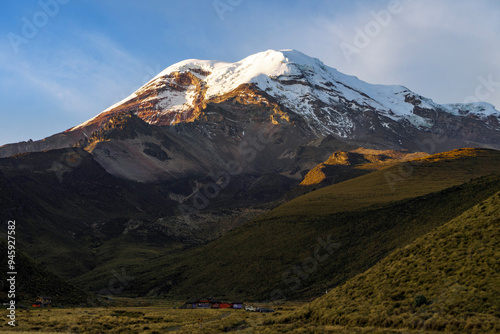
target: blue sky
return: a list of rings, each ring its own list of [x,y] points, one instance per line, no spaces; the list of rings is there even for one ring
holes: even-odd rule
[[[30,139],[40,139],[79,124],[130,94],[163,69],[176,62],[190,58],[236,61],[256,52],[272,49],[293,48],[320,59],[330,66],[371,83],[400,84],[439,103],[461,102],[479,99],[500,107],[500,2],[493,0],[400,0],[397,4],[391,1],[299,0],[277,1],[249,0],[144,0],[140,1],[122,0],[36,0],[3,2],[0,18],[0,145]]]

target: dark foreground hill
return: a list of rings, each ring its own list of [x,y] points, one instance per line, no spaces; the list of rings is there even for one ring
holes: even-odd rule
[[[500,332],[500,269],[499,265],[500,253],[500,191],[494,195],[465,212],[458,217],[429,233],[407,246],[397,250],[373,267],[299,310],[292,316],[281,319],[279,323],[290,324],[280,329],[286,331],[296,328],[308,329],[312,332],[321,332],[324,325],[359,326],[367,326],[447,331],[455,333],[462,332]]]

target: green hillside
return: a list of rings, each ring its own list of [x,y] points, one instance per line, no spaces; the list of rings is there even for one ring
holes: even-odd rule
[[[500,179],[499,175],[470,180],[472,178],[498,171],[500,153],[492,150],[462,150],[433,156],[415,164],[414,172],[399,182],[394,192],[387,184],[384,173],[398,171],[397,166],[325,188],[298,198],[278,208],[206,245],[182,252],[164,255],[140,264],[122,264],[135,278],[127,288],[130,294],[150,294],[169,297],[182,298],[204,295],[252,300],[275,300],[305,298],[319,295],[327,289],[338,285],[370,268],[394,250],[405,246],[421,236],[444,224],[500,190]],[[103,282],[92,279],[111,268],[103,266],[75,280],[91,289],[98,289]],[[327,253],[321,245],[329,240],[332,244]]]
[[[329,158],[312,169],[306,174],[300,184],[299,189],[308,190],[334,184],[381,169],[406,161],[413,160],[427,156],[429,154],[422,152],[411,153],[407,151],[383,150],[376,150],[360,148],[350,151],[335,151]]]
[[[301,328],[308,328],[320,332],[323,325],[367,326],[435,330],[454,332],[500,332],[500,191],[485,201],[477,205],[463,214],[401,249],[397,250],[373,267],[299,310],[294,315],[281,319],[279,323],[290,324],[286,329]]]
[[[19,222],[20,244],[27,253],[46,264],[48,269],[85,290],[97,292],[107,288],[115,273],[125,273],[127,280],[123,292],[132,296],[145,295],[182,299],[205,295],[229,299],[262,300],[289,300],[315,297],[372,267],[391,252],[406,245],[461,214],[500,190],[500,176],[491,174],[499,171],[500,151],[480,149],[465,149],[440,154],[381,170],[309,193],[275,209],[209,243],[202,245],[185,243],[171,238],[162,228],[154,224],[156,218],[172,215],[173,205],[161,186],[132,183],[108,176],[85,152],[78,149],[69,149],[27,155],[18,158],[0,159],[0,213],[5,219],[14,216]],[[57,160],[66,167],[60,175],[52,168]],[[129,233],[123,232],[138,222],[143,225]],[[36,159],[38,170],[33,170],[28,159]],[[70,163],[72,158],[79,159],[79,164]],[[411,167],[412,173],[402,173]]]
[[[291,201],[270,212],[265,218],[270,219],[298,216],[319,216],[355,210],[374,205],[383,205],[389,202],[420,196],[469,181],[470,179],[500,171],[500,151],[483,149],[461,149],[442,153],[403,163],[312,192]]]
[[[25,305],[29,304],[34,301],[37,296],[51,296],[54,305],[77,305],[87,303],[89,295],[63,280],[47,270],[41,265],[34,262],[21,251],[16,248],[15,265],[17,273],[16,278],[16,300]],[[7,268],[7,245],[3,239],[0,243],[0,254],[2,254],[2,268]],[[3,283],[0,295],[0,299],[3,303],[9,301],[8,294],[8,285]],[[6,282],[7,276],[6,272],[4,269],[0,275],[2,282]]]

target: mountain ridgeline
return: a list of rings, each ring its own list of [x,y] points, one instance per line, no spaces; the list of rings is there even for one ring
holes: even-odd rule
[[[253,55],[234,63],[216,61],[188,60],[170,66],[127,98],[80,125],[40,141],[11,144],[0,147],[0,158],[22,153],[66,148],[78,145],[86,150],[112,175],[142,182],[155,182],[195,176],[206,176],[209,172],[224,170],[230,162],[246,160],[241,172],[262,174],[279,172],[295,180],[300,180],[301,176],[316,165],[324,161],[335,151],[346,147],[384,150],[388,149],[418,151],[433,153],[464,147],[500,148],[500,114],[493,106],[482,103],[440,105],[401,86],[372,85],[327,66],[319,60],[293,50],[268,51]],[[122,118],[131,115],[142,120],[151,128],[137,123],[124,125],[115,140],[104,140],[103,131],[116,126],[117,117]],[[255,159],[248,159],[247,146],[254,146],[260,152]],[[264,132],[273,134],[272,140],[258,141]]]

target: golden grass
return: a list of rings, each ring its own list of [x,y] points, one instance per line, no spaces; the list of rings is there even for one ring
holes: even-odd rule
[[[292,324],[283,324],[271,326],[266,325],[281,316],[287,316],[303,304],[293,303],[288,303],[279,307],[275,313],[264,314],[239,310],[196,310],[176,309],[161,307],[118,307],[96,308],[62,308],[17,310],[17,326],[13,328],[5,325],[0,326],[0,333],[15,333],[19,334],[30,333],[50,334],[59,333],[138,333],[142,334],[165,333],[220,333],[232,331],[244,333],[364,333],[376,334],[381,333],[419,333],[419,331],[381,329],[370,327],[365,328],[340,326],[322,325],[318,326],[300,322]],[[200,329],[198,319],[203,318],[202,326]],[[6,313],[2,310],[2,316]]]
[[[500,152],[492,150],[478,149],[460,149],[423,158],[390,167],[312,192],[295,199],[262,216],[263,219],[271,219],[275,217],[300,216],[306,211],[309,217],[316,214],[323,215],[356,210],[371,206],[424,195],[463,183],[478,177],[498,172],[500,167]],[[450,160],[459,160],[451,163]]]
[[[414,160],[428,156],[428,154],[423,152],[410,153],[401,151],[388,150],[384,151],[359,148],[348,152],[338,151],[333,154],[324,162],[319,164],[306,174],[303,180],[300,184],[302,186],[309,186],[319,184],[326,180],[330,176],[337,173],[327,168],[330,166],[348,166],[353,169],[369,171],[373,171],[389,167],[405,161]],[[353,173],[353,178],[360,175]]]
[[[266,320],[289,314],[298,307],[298,304],[290,304],[281,306],[279,312],[266,314],[229,309],[221,310],[197,310],[168,308],[163,306],[131,307],[115,307],[77,308],[17,309],[16,314],[16,327],[12,327],[6,323],[0,325],[0,333],[108,333],[216,333],[238,330],[254,333],[258,331]],[[0,315],[2,319],[6,319],[6,310],[1,310]],[[199,318],[203,319],[201,329],[199,325]],[[134,301],[130,299],[124,303]]]

